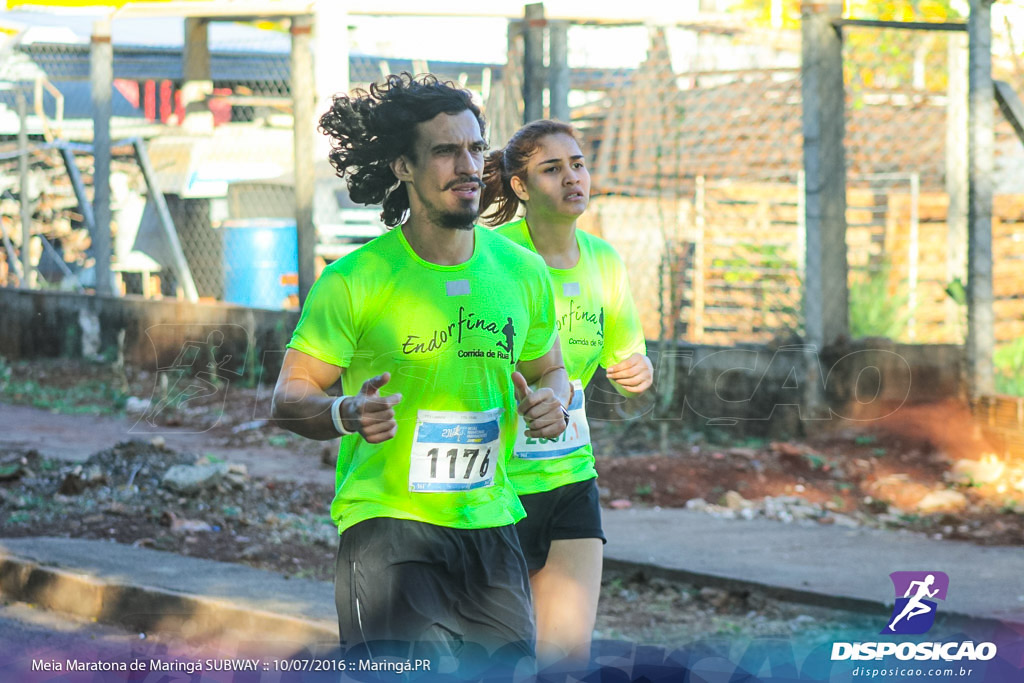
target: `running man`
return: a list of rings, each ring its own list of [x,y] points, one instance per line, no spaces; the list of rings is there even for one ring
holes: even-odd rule
[[[398,641],[416,656],[461,658],[482,649],[531,658],[535,635],[527,571],[514,525],[525,514],[506,475],[506,461],[513,447],[518,410],[534,438],[555,438],[565,430],[570,389],[557,338],[551,290],[543,259],[474,224],[479,214],[485,148],[483,117],[468,92],[432,77],[401,74],[350,96],[337,96],[319,126],[332,140],[331,164],[347,181],[353,201],[383,205],[382,221],[394,229],[327,267],[311,290],[288,349],[274,395],[274,416],[280,425],[308,438],[327,440],[342,435],[331,512],[340,534],[335,586],[341,636],[345,645],[366,644],[374,657],[379,641]],[[334,398],[325,392],[340,378],[344,395]]]
[[[533,438],[525,425],[521,426],[509,473],[528,515],[517,527],[530,570],[538,632],[538,659],[545,663],[569,657],[577,661],[588,659],[600,588],[604,534],[602,529],[594,459],[583,401],[584,389],[600,364],[615,387],[628,397],[642,393],[652,384],[652,369],[622,260],[607,242],[576,229],[576,221],[589,205],[590,180],[575,130],[565,123],[540,119],[525,126],[514,135],[505,148],[489,154],[485,169],[484,205],[489,224],[499,224],[511,220],[523,205],[526,217],[496,229],[500,234],[544,257],[554,290],[558,329],[566,365],[575,390],[570,407],[572,422],[561,438],[550,440]]]
[[[903,597],[910,598],[898,616],[889,624],[888,629],[893,632],[896,624],[905,617],[908,622],[913,617],[931,612],[932,607],[922,602],[923,599],[933,597],[939,592],[939,587],[932,591],[928,590],[935,582],[934,574],[928,574],[923,581],[912,581]]]

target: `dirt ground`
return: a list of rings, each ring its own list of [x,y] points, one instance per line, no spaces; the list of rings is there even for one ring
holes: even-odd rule
[[[9,433],[0,454],[0,536],[55,535],[102,539],[274,570],[291,576],[330,580],[336,537],[327,509],[333,490],[332,447],[300,439],[267,423],[269,389],[177,378],[167,379],[102,363],[49,361],[0,364],[0,405],[35,405],[32,415],[76,414],[83,441],[112,441],[77,463],[24,446]],[[984,544],[1024,545],[1024,471],[1019,463],[990,456],[963,408],[950,404],[903,408],[885,421],[843,424],[812,438],[789,442],[741,441],[685,430],[671,431],[668,452],[657,452],[658,436],[651,422],[595,422],[593,429],[603,503],[616,509],[635,505],[684,506],[725,517],[767,517],[784,522],[909,529]],[[668,644],[693,635],[712,633],[791,634],[857,620],[855,615],[779,603],[750,592],[732,593],[632,575],[611,574],[605,577],[598,636]],[[163,478],[173,465],[202,466],[213,475],[200,491],[190,492],[170,488]],[[294,470],[301,463],[302,477],[257,476],[238,454],[278,457]],[[190,440],[169,445],[168,427],[190,427]],[[144,426],[130,434],[138,440],[112,443],[126,423]],[[5,432],[34,431],[30,424],[5,425]],[[105,433],[102,424],[123,425]]]

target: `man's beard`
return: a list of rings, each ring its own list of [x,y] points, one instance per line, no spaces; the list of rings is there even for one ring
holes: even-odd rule
[[[428,214],[432,222],[443,228],[458,230],[472,230],[476,221],[480,213],[478,204],[476,207],[457,212],[453,211],[440,211],[432,207],[428,207]]]
[[[457,230],[472,230],[476,221],[480,214],[480,206],[479,199],[462,210],[442,210],[430,203],[417,191],[420,201],[426,209],[428,219],[436,225],[443,228]],[[455,185],[454,181],[449,185]]]

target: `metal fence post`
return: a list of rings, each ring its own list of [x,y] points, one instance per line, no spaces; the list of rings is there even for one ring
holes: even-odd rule
[[[94,184],[93,210],[96,224],[92,236],[92,250],[95,261],[95,292],[101,295],[113,294],[111,272],[111,221],[110,194],[111,139],[110,132],[112,109],[113,67],[113,53],[111,41],[111,30],[109,18],[94,22],[90,55],[90,74],[93,112]]]
[[[970,392],[973,398],[994,393],[993,347],[994,343],[992,226],[993,192],[994,100],[991,57],[992,30],[991,25],[991,0],[970,0],[970,14],[968,20],[969,46],[969,118],[968,267],[967,297],[968,301],[967,366]]]
[[[313,218],[313,200],[315,180],[313,126],[316,96],[312,47],[312,32],[314,21],[312,14],[292,17],[291,26],[292,49],[291,54],[291,84],[293,103],[294,135],[294,179],[299,279],[299,301],[303,304],[316,278],[315,265],[315,255],[317,236]]]

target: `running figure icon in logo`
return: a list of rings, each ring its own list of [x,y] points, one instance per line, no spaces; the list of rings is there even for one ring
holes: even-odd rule
[[[922,634],[928,631],[934,623],[937,607],[935,602],[929,598],[945,599],[948,590],[949,578],[945,573],[936,571],[920,572],[904,572],[890,573],[896,594],[896,598],[891,619],[887,626],[881,633],[886,634]]]

